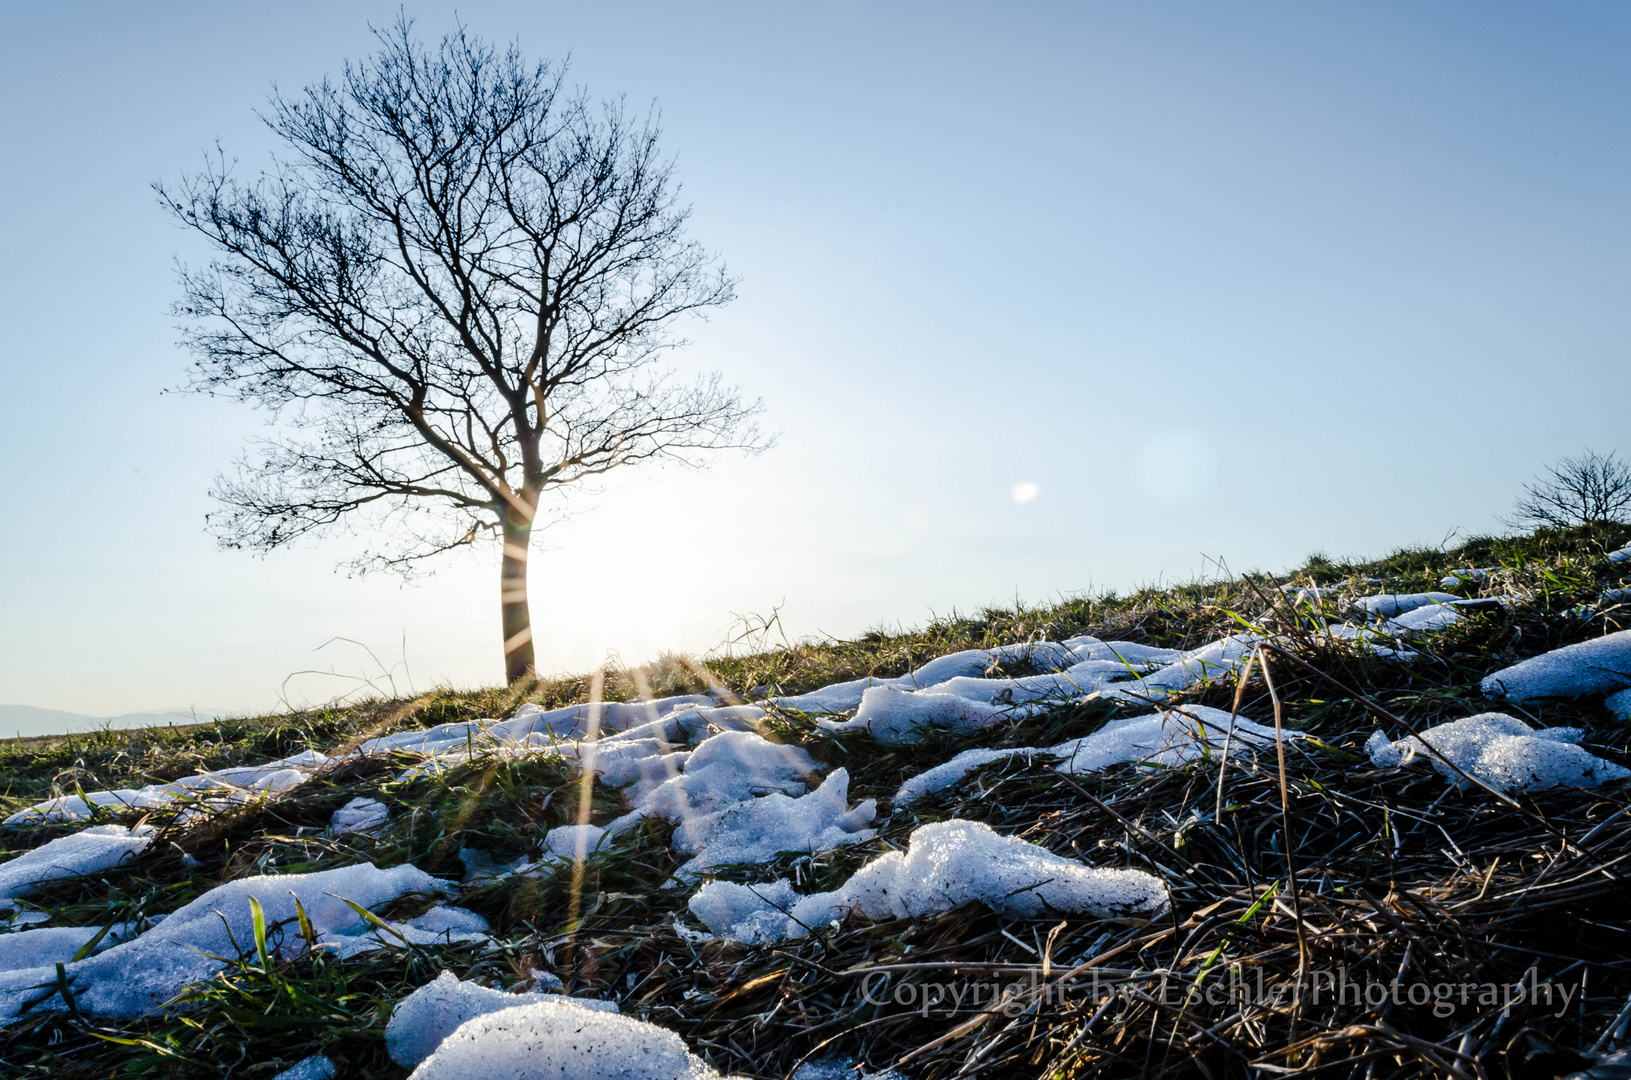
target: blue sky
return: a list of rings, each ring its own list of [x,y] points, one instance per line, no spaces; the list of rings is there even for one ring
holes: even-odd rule
[[[542,539],[530,582],[542,665],[585,670],[612,649],[630,661],[716,645],[735,614],[781,607],[788,632],[842,634],[1008,599],[1190,577],[1211,565],[1280,568],[1312,552],[1363,554],[1495,528],[1520,484],[1544,462],[1589,446],[1626,450],[1631,391],[1630,231],[1631,9],[1616,4],[612,5],[477,2],[455,8],[471,31],[560,58],[592,92],[659,104],[699,236],[743,276],[739,300],[694,331],[682,367],[717,369],[764,399],[779,447],[702,472],[631,476],[580,502],[580,515]],[[491,684],[501,678],[495,553],[450,557],[421,584],[335,573],[351,537],[259,558],[217,551],[202,529],[210,481],[262,419],[237,405],[160,392],[181,382],[186,358],[175,345],[173,261],[205,254],[160,213],[148,185],[193,167],[216,139],[252,169],[273,149],[253,114],[274,82],[292,91],[371,49],[367,25],[393,19],[392,3],[10,5],[0,12],[0,507],[0,701],[97,714],[186,705],[249,710],[325,698],[375,667],[354,638],[415,686]],[[452,5],[408,5],[427,36],[453,26]]]

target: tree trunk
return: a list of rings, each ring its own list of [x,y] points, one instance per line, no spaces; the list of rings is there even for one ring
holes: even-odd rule
[[[514,509],[507,509],[502,513],[503,551],[501,567],[501,609],[507,685],[535,674],[535,659],[527,591],[527,569],[530,540],[531,521],[518,521]]]

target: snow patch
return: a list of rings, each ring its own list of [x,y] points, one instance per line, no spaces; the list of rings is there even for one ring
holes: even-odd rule
[[[1169,900],[1161,880],[1142,871],[1093,868],[1017,838],[999,835],[982,823],[955,820],[918,827],[910,836],[906,853],[890,852],[866,864],[838,889],[795,899],[786,881],[751,887],[716,881],[700,889],[690,902],[691,910],[717,935],[759,943],[798,937],[853,912],[875,920],[916,917],[947,911],[978,902],[1007,917],[1028,918],[1061,913],[1147,920],[1164,910]]]
[[[1460,599],[1453,594],[1445,592],[1424,592],[1420,593],[1381,593],[1358,598],[1355,602],[1357,606],[1377,616],[1394,618],[1430,604],[1443,604]]]
[[[690,1052],[679,1035],[653,1024],[621,1015],[591,1011],[567,998],[554,996],[482,1015],[463,1023],[411,1074],[410,1080],[607,1080],[718,1080],[719,1074]]]
[[[380,801],[359,797],[351,800],[333,813],[329,826],[334,834],[357,833],[371,834],[377,832],[385,823],[389,815],[389,809]]]
[[[0,911],[16,907],[13,901],[34,891],[39,884],[58,879],[90,875],[117,867],[144,851],[153,840],[156,831],[150,826],[125,827],[118,825],[103,825],[85,829],[72,835],[60,837],[0,865]]]
[[[307,1057],[288,1069],[282,1071],[275,1075],[271,1080],[331,1080],[336,1074],[336,1067],[333,1061],[325,1055],[318,1054]]]
[[[0,973],[24,969],[53,967],[57,962],[68,963],[81,950],[103,933],[102,926],[43,928],[0,934]],[[101,938],[97,951],[101,951],[135,935],[137,927],[133,922],[113,924]]]
[[[1621,720],[1631,720],[1631,687],[1611,695],[1605,700],[1604,704],[1612,715]]]
[[[1460,621],[1463,615],[1452,604],[1440,603],[1431,603],[1416,607],[1400,615],[1387,619],[1385,624],[1390,628],[1410,632],[1421,632],[1439,630]]]
[[[1228,711],[1203,706],[1187,705],[1159,712],[1111,721],[1094,733],[1050,748],[1050,753],[1063,760],[1055,767],[1064,774],[1093,773],[1129,761],[1155,766],[1174,767],[1203,756],[1209,747],[1220,752],[1226,743],[1231,724]],[[1233,720],[1234,746],[1272,744],[1275,737],[1274,729],[1237,716]]]
[[[1482,692],[1489,697],[1521,702],[1540,698],[1585,696],[1610,693],[1631,687],[1631,629],[1605,635],[1596,639],[1563,647],[1525,660],[1489,675],[1480,684]]]
[[[943,764],[931,768],[906,780],[895,793],[892,803],[895,808],[904,807],[927,795],[943,790],[954,785],[970,772],[986,764],[1022,755],[1028,757],[1049,752],[1037,748],[1022,747],[1005,749],[973,749],[962,752]]]
[[[362,864],[317,873],[250,877],[214,888],[170,915],[160,925],[93,957],[66,965],[66,973],[79,1010],[94,1016],[133,1018],[158,1007],[185,986],[213,975],[222,966],[214,957],[233,957],[242,949],[254,950],[250,898],[257,899],[265,914],[271,947],[284,957],[304,953],[306,944],[298,928],[296,899],[302,904],[318,938],[318,945],[348,955],[382,945],[371,925],[341,897],[370,909],[409,894],[439,891],[447,884],[408,864],[384,870]],[[56,982],[54,969],[32,968],[0,974],[0,1019],[11,1019],[32,1002],[40,1009],[59,1010],[67,1007],[59,993],[41,994],[39,984]],[[415,929],[434,940],[439,933]]]
[[[588,1011],[617,1012],[616,1002],[570,998],[538,993],[509,993],[491,989],[474,982],[460,980],[452,972],[443,971],[437,978],[414,991],[395,1006],[385,1030],[386,1049],[391,1059],[403,1067],[413,1068],[430,1056],[460,1026],[475,1018],[513,1007],[550,1000]]]
[[[706,738],[684,763],[683,772],[656,786],[635,808],[643,816],[658,817],[675,823],[712,813],[747,799],[772,793],[795,795],[804,793],[807,780],[818,770],[815,760],[801,748],[772,742],[753,732],[725,731]]]
[[[1535,730],[1519,718],[1492,712],[1438,725],[1407,739],[1392,742],[1380,731],[1373,734],[1364,746],[1372,761],[1379,768],[1396,767],[1421,757],[1453,784],[1464,789],[1473,785],[1427,748],[1435,750],[1463,772],[1501,792],[1540,790],[1556,786],[1590,787],[1631,776],[1631,770],[1599,758],[1575,744],[1584,734],[1579,728],[1558,727]]]
[[[848,772],[843,768],[835,769],[817,789],[797,799],[778,793],[739,802],[713,814],[683,820],[673,835],[675,849],[696,855],[675,872],[680,881],[692,880],[716,866],[767,863],[783,852],[814,853],[871,839],[876,833],[867,827],[876,817],[876,801],[868,799],[852,810],[848,807]]]

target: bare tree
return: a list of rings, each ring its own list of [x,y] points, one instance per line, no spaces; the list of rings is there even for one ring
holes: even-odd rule
[[[1562,528],[1591,524],[1621,521],[1631,505],[1631,463],[1620,460],[1613,451],[1604,456],[1588,448],[1582,455],[1561,460],[1525,486],[1507,523],[1516,526],[1541,526]]]
[[[685,235],[687,217],[654,123],[564,88],[562,66],[526,63],[514,45],[502,52],[460,31],[427,48],[403,19],[376,34],[380,51],[292,97],[275,91],[262,118],[286,148],[269,170],[244,183],[221,153],[176,186],[154,185],[169,213],[207,238],[217,253],[205,268],[182,267],[184,340],[197,357],[188,390],[232,396],[272,412],[278,434],[255,444],[211,493],[226,506],[210,523],[222,547],[266,551],[344,523],[366,530],[373,540],[352,566],[410,571],[424,559],[490,536],[502,540],[501,613],[507,678],[517,680],[535,668],[526,577],[530,540],[546,494],[626,465],[663,459],[697,465],[709,450],[768,446],[752,421],[760,408],[712,376],[679,383],[660,358],[679,344],[675,323],[731,301],[735,283],[716,258]]]

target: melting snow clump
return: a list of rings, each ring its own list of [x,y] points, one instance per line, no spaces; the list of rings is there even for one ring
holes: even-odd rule
[[[318,1054],[307,1057],[288,1069],[278,1073],[270,1080],[333,1080],[336,1074],[336,1067],[333,1061],[325,1055]]]
[[[1096,772],[1117,764],[1135,762],[1172,767],[1200,757],[1208,746],[1221,752],[1231,725],[1228,711],[1203,706],[1187,705],[1161,712],[1112,721],[1090,735],[1054,746],[1049,752],[1062,760],[1056,769],[1069,775]],[[1273,744],[1275,730],[1238,716],[1234,717],[1234,746]]]
[[[83,948],[95,940],[103,932],[100,926],[42,928],[0,935],[0,973],[31,968],[53,967],[56,962],[68,963]],[[98,944],[98,952],[135,935],[136,923],[119,923],[109,928]]]
[[[1576,697],[1611,693],[1631,686],[1631,630],[1625,630],[1547,652],[1500,670],[1486,677],[1480,685],[1485,696],[1518,701],[1555,697]]]
[[[1443,604],[1460,599],[1453,594],[1444,592],[1425,592],[1408,594],[1386,593],[1372,595],[1360,598],[1356,601],[1357,605],[1374,615],[1395,618],[1421,607],[1433,604]]]
[[[235,767],[189,776],[163,784],[136,789],[121,789],[64,796],[44,801],[10,815],[3,823],[7,825],[86,819],[91,816],[93,806],[145,809],[159,809],[179,800],[192,800],[230,806],[250,802],[286,791],[305,781],[331,760],[318,751],[309,750],[263,765]],[[186,806],[182,818],[192,817],[197,811]]]
[[[1610,713],[1620,720],[1631,720],[1631,687],[1609,696],[1604,703]]]
[[[876,833],[867,827],[875,817],[876,801],[868,799],[851,811],[848,806],[848,770],[841,768],[834,770],[817,789],[797,799],[777,793],[736,803],[717,813],[682,821],[673,838],[676,849],[696,856],[675,871],[680,880],[693,880],[697,875],[718,865],[766,863],[782,852],[813,853],[871,839]]]
[[[384,804],[372,799],[359,797],[351,800],[332,814],[331,827],[335,834],[352,833],[372,833],[385,824],[390,811]]]
[[[0,911],[16,906],[12,901],[31,892],[39,884],[56,879],[88,875],[115,868],[143,851],[152,841],[155,831],[147,825],[129,829],[116,824],[88,828],[74,834],[58,838],[0,865]]]
[[[777,880],[767,884],[745,885],[722,881],[714,881],[702,887],[688,902],[689,910],[716,936],[751,944],[773,943],[789,938],[789,916],[792,908],[801,898],[786,880]],[[801,935],[808,928],[796,928]]]
[[[1462,616],[1455,606],[1445,603],[1430,603],[1413,608],[1407,612],[1387,620],[1387,626],[1394,629],[1415,632],[1438,630],[1460,621]]]
[[[1631,770],[1596,757],[1575,744],[1582,736],[1582,729],[1561,727],[1535,730],[1521,720],[1502,713],[1487,713],[1435,726],[1417,736],[1394,742],[1377,730],[1364,746],[1376,767],[1386,768],[1406,764],[1418,757],[1428,761],[1451,783],[1464,788],[1472,785],[1426,747],[1431,747],[1468,775],[1501,792],[1541,790],[1555,786],[1590,787],[1631,776]]]
[[[473,982],[460,980],[450,972],[444,971],[433,981],[417,989],[395,1006],[385,1030],[386,1051],[397,1064],[411,1069],[431,1055],[446,1038],[467,1021],[498,1011],[545,1000],[567,1004],[580,1009],[617,1012],[616,1003],[578,999],[540,993],[513,994],[491,989]]]
[[[753,732],[725,731],[708,737],[686,760],[683,773],[662,782],[636,807],[640,813],[678,823],[693,816],[713,813],[737,802],[774,792],[795,795],[805,792],[805,781],[817,771],[816,761],[802,748],[771,742]]]
[[[130,1018],[151,1011],[189,984],[213,975],[222,965],[215,957],[233,957],[243,948],[254,949],[250,897],[262,905],[268,927],[283,926],[269,935],[269,944],[281,955],[299,955],[306,947],[298,928],[295,900],[299,899],[318,936],[319,947],[335,948],[342,956],[382,946],[369,923],[345,902],[345,898],[369,909],[410,894],[437,891],[445,884],[409,864],[382,870],[366,863],[317,873],[247,877],[210,890],[137,937],[84,960],[65,966],[78,1009],[88,1015]],[[0,974],[0,1020],[15,1018],[23,1007],[43,996],[33,987],[56,980],[54,968],[31,968]],[[51,994],[37,1004],[40,1009],[59,1010],[66,1006],[60,994]],[[430,941],[442,935],[422,930]]]
[[[718,1080],[719,1074],[690,1052],[678,1034],[651,1023],[619,1015],[593,1011],[564,997],[555,996],[481,1015],[462,1024],[410,1075],[412,1080],[586,1080]]]
[[[959,753],[947,762],[929,769],[906,780],[897,791],[891,802],[897,808],[906,806],[920,798],[952,786],[974,769],[993,762],[1021,755],[1028,757],[1049,752],[1035,748],[1024,747],[1004,749],[973,749]]]
[[[911,834],[907,853],[890,852],[866,864],[838,889],[788,901],[794,895],[785,880],[751,888],[718,882],[704,886],[691,901],[691,909],[715,934],[758,943],[800,936],[854,912],[875,920],[924,916],[978,902],[1007,917],[1026,918],[1059,913],[1148,920],[1164,910],[1169,900],[1161,880],[1143,871],[1094,868],[1016,838],[998,834],[982,823],[954,820],[919,827]]]

